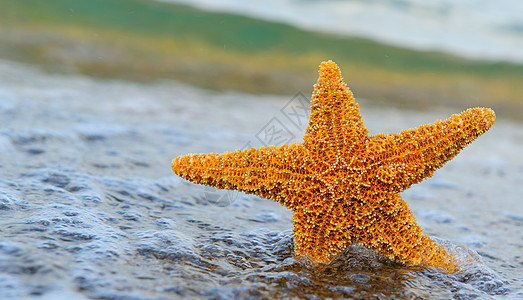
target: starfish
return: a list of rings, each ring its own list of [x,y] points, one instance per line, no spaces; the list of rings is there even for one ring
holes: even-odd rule
[[[309,123],[301,143],[248,149],[220,154],[193,154],[177,157],[172,162],[172,170],[178,175],[190,181],[223,189],[232,189],[274,200],[293,211],[294,252],[299,257],[304,257],[317,264],[327,264],[341,255],[351,243],[355,243],[377,251],[395,261],[410,265],[431,266],[453,272],[457,270],[457,260],[440,245],[423,232],[406,202],[401,199],[399,193],[429,177],[468,144],[491,127],[495,120],[495,113],[489,108],[473,108],[452,116],[446,120],[424,125],[398,133],[380,134],[369,136],[352,93],[344,82],[339,68],[333,61],[327,61],[320,65],[318,83],[314,86]]]

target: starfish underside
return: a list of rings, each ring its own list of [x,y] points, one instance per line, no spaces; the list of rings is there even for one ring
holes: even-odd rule
[[[316,263],[328,263],[337,257],[353,242],[378,251],[396,261],[408,264],[437,267],[452,272],[456,270],[456,261],[443,247],[424,234],[407,204],[399,197],[402,191],[430,176],[468,144],[491,127],[495,119],[494,111],[487,108],[469,109],[444,121],[438,121],[398,133],[380,134],[369,136],[352,93],[343,81],[340,70],[333,61],[321,63],[317,84],[312,95],[310,120],[302,142],[277,147],[273,146],[215,154],[194,154],[177,157],[172,162],[173,172],[192,182],[221,188],[237,190],[274,200],[293,210],[295,254],[304,256]]]

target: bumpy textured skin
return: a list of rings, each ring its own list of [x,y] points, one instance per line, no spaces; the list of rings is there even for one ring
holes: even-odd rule
[[[437,267],[452,272],[456,270],[455,259],[422,231],[410,209],[400,196],[400,192],[430,176],[468,144],[491,127],[495,120],[495,114],[491,109],[483,108],[469,109],[444,121],[439,121],[402,132],[369,136],[352,93],[343,81],[340,70],[334,62],[328,61],[321,64],[312,99],[310,120],[302,143],[214,154],[192,154],[175,158],[172,162],[173,173],[193,182],[226,189],[234,189],[277,201],[293,210],[295,253],[308,258],[316,263],[329,263],[344,251],[350,243],[356,243],[378,251],[394,260],[408,264]]]

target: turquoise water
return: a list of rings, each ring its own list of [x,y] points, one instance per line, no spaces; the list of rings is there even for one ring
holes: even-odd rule
[[[202,90],[171,82],[161,82],[147,85],[117,81],[100,80],[79,76],[50,75],[25,65],[0,61],[0,202],[0,299],[90,299],[255,298],[298,297],[317,299],[336,297],[385,299],[389,298],[460,299],[518,298],[523,297],[521,249],[523,245],[523,211],[521,204],[523,169],[523,131],[520,124],[497,120],[492,130],[473,143],[432,178],[410,189],[403,195],[427,233],[439,239],[461,261],[461,272],[451,275],[429,268],[401,266],[363,248],[353,246],[339,259],[325,269],[316,269],[298,262],[293,255],[291,212],[274,202],[238,193],[217,192],[182,180],[170,172],[170,160],[176,156],[194,152],[220,152],[249,145],[258,147],[266,141],[263,129],[276,120],[289,131],[278,142],[300,139],[303,124],[287,117],[289,101],[302,101],[302,97],[256,96],[231,92],[219,93]],[[433,108],[430,113],[368,106],[365,99],[359,99],[365,121],[371,132],[396,131],[449,116],[450,112],[442,108]]]
[[[523,2],[516,0],[484,1],[460,1],[440,0],[434,1],[412,0],[391,1],[385,0],[370,1],[360,0],[345,1],[331,0],[296,0],[292,1],[268,0],[247,1],[235,0],[160,0],[166,2],[184,3],[205,9],[237,13],[274,21],[292,24],[305,29],[365,37],[403,47],[421,50],[437,50],[471,58],[519,62],[523,62],[523,6]]]

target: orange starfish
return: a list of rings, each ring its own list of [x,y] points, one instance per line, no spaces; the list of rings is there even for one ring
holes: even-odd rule
[[[334,62],[328,61],[321,64],[312,99],[310,120],[302,142],[277,147],[273,146],[215,154],[192,154],[175,158],[172,162],[173,172],[190,181],[219,188],[234,189],[277,201],[293,210],[295,254],[304,256],[316,263],[328,263],[337,257],[353,242],[378,251],[392,259],[407,264],[439,267],[451,272],[456,271],[456,261],[444,248],[422,232],[406,202],[401,199],[400,192],[430,176],[468,144],[491,127],[495,119],[494,111],[487,108],[469,109],[444,121],[438,121],[398,133],[380,134],[369,136],[352,93],[343,81],[340,70]]]

